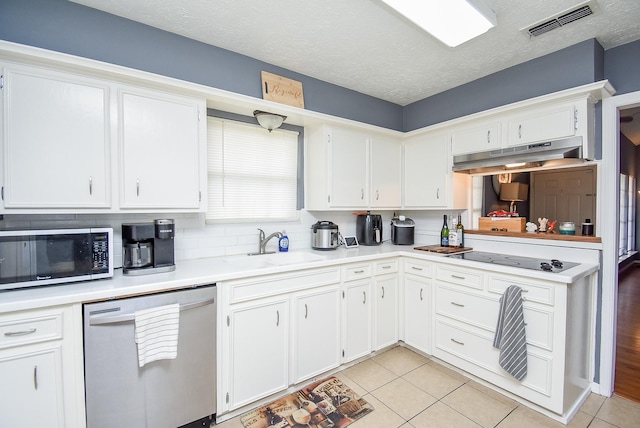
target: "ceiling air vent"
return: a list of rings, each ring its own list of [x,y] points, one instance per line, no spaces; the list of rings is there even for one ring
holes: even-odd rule
[[[573,9],[568,11],[564,11],[557,15],[535,24],[532,26],[522,30],[529,34],[531,37],[535,37],[561,27],[565,25],[593,14],[594,10],[595,1],[591,0],[583,3]]]

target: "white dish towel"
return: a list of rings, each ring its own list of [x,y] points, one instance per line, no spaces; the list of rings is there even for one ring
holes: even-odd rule
[[[138,349],[138,359],[139,367],[143,367],[146,364],[154,361],[166,359],[176,359],[177,353],[179,330],[179,318],[180,308],[179,304],[172,304],[134,312],[135,314],[135,339]]]
[[[520,381],[527,375],[527,360],[526,337],[522,298],[522,289],[515,285],[511,285],[506,290],[500,300],[500,307],[493,347],[500,349],[499,363],[502,368]]]

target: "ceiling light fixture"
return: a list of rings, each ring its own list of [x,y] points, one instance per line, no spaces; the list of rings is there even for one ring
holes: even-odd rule
[[[429,33],[450,47],[455,47],[484,33],[496,25],[496,14],[479,0],[381,0],[386,4]]]
[[[258,110],[255,110],[253,113],[259,124],[270,132],[274,129],[279,128],[287,117],[287,116],[267,112]]]

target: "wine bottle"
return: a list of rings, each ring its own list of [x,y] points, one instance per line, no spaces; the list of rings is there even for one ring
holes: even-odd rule
[[[461,219],[461,215],[462,214],[458,213],[457,225],[456,227],[458,243],[459,247],[464,247],[464,227],[462,224]]]
[[[449,246],[454,247],[458,247],[459,245],[456,226],[456,221],[454,215],[450,215],[449,236]]]
[[[444,215],[444,222],[441,231],[441,244],[439,244],[443,247],[448,247],[449,245],[449,228],[447,222],[447,215]]]

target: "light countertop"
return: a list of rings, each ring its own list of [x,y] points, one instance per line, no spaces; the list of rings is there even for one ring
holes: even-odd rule
[[[410,246],[398,246],[386,243],[382,245],[325,251],[311,250],[255,256],[241,255],[178,261],[174,272],[134,276],[124,276],[121,269],[117,269],[113,278],[48,286],[26,288],[8,291],[0,291],[0,313],[52,306],[96,301],[169,290],[214,283],[222,283],[229,280],[269,274],[274,274],[303,269],[327,267],[346,263],[367,262],[397,256],[418,258],[424,260],[431,260],[449,264],[476,268],[560,283],[569,284],[598,270],[600,266],[590,263],[582,263],[575,267],[559,273],[552,273],[502,266],[491,265],[465,260],[448,258],[444,255],[415,250]]]

